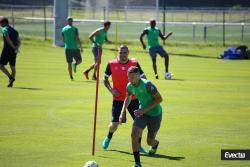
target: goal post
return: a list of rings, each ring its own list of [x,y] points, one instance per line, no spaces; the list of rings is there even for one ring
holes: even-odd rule
[[[54,45],[57,46],[64,46],[64,44],[61,37],[61,33],[62,29],[65,25],[67,17],[68,17],[68,13],[69,9],[68,10],[69,5],[69,1],[67,0],[54,0]]]

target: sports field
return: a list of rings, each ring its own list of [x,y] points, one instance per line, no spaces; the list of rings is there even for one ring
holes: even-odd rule
[[[100,86],[97,122],[96,155],[91,156],[95,90],[95,82],[86,80],[81,73],[93,60],[89,42],[84,44],[83,61],[75,75],[75,81],[70,81],[67,71],[63,48],[52,47],[52,41],[45,42],[37,39],[23,39],[22,48],[17,60],[17,77],[13,88],[7,88],[7,78],[0,72],[0,167],[81,167],[87,160],[96,160],[101,167],[127,167],[133,165],[133,156],[131,152],[130,135],[132,120],[128,117],[127,124],[122,125],[114,135],[108,151],[102,150],[101,143],[107,132],[109,122],[111,118],[111,107],[112,97],[100,81]],[[174,80],[163,80],[164,73],[163,60],[158,56],[159,81],[154,79],[150,59],[146,51],[142,50],[138,42],[128,44],[130,51],[130,57],[137,58],[146,75],[158,88],[163,98],[162,104],[164,111],[162,125],[157,137],[160,143],[158,151],[154,157],[142,156],[141,160],[144,167],[186,167],[249,166],[250,161],[222,161],[220,156],[221,149],[250,149],[250,60],[230,61],[220,60],[216,58],[226,49],[216,44],[200,44],[184,43],[180,44],[170,43],[165,47],[170,54],[170,70],[174,75]],[[102,60],[100,75],[102,76],[107,62],[115,57],[115,44],[104,45],[104,53]],[[142,145],[148,149],[145,140],[146,129],[143,138]]]

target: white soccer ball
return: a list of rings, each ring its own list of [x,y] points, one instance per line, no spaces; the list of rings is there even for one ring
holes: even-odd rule
[[[98,167],[98,166],[97,162],[93,161],[87,161],[84,166],[85,167]]]

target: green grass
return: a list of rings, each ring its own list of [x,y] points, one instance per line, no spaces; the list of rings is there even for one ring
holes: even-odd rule
[[[17,77],[13,88],[6,88],[8,79],[0,72],[0,167],[79,167],[89,160],[96,160],[101,167],[111,167],[118,166],[123,167],[132,166],[134,157],[131,153],[130,136],[132,121],[128,117],[128,123],[121,126],[114,136],[108,151],[102,151],[101,143],[107,132],[111,114],[111,107],[112,97],[100,81],[100,86],[97,122],[96,145],[96,153],[94,157],[91,155],[94,101],[95,97],[95,82],[85,80],[81,73],[93,60],[89,43],[84,45],[83,62],[79,67],[73,82],[69,78],[63,48],[52,47],[52,41],[46,42],[36,39],[24,39],[20,54],[17,59]],[[220,149],[250,149],[250,120],[250,98],[250,74],[249,69],[250,61],[232,61],[215,59],[225,49],[219,46],[200,44],[194,45],[186,43],[169,43],[167,49],[170,54],[170,71],[174,73],[174,80],[163,80],[164,71],[163,60],[158,56],[159,81],[154,79],[150,59],[146,51],[142,51],[141,46],[136,43],[129,43],[130,57],[137,57],[147,77],[156,85],[164,99],[162,103],[164,111],[162,125],[157,137],[160,141],[159,149],[155,157],[141,156],[143,167],[153,167],[157,166],[170,167],[186,166],[190,167],[199,166],[213,167],[218,166],[249,166],[249,161],[220,161]],[[102,77],[107,61],[115,57],[114,45],[105,45],[100,73]],[[147,149],[145,140],[146,130],[145,129],[142,144]]]

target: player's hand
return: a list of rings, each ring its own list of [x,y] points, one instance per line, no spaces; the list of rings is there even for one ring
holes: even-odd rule
[[[19,53],[19,48],[17,47],[15,47],[14,52],[15,54]]]
[[[143,115],[144,112],[143,109],[137,109],[139,110],[135,110],[134,113],[136,117],[141,117],[139,116]]]
[[[119,91],[115,89],[112,89],[112,95],[117,96],[115,97],[119,97],[121,95]]]
[[[126,119],[125,112],[122,111],[119,117],[119,124],[121,124],[126,122]]]
[[[80,51],[81,52],[83,52],[83,48],[81,46]]]
[[[146,49],[146,45],[144,43],[143,45],[143,49],[145,50]]]
[[[113,42],[108,40],[105,41],[109,44],[113,44]]]

